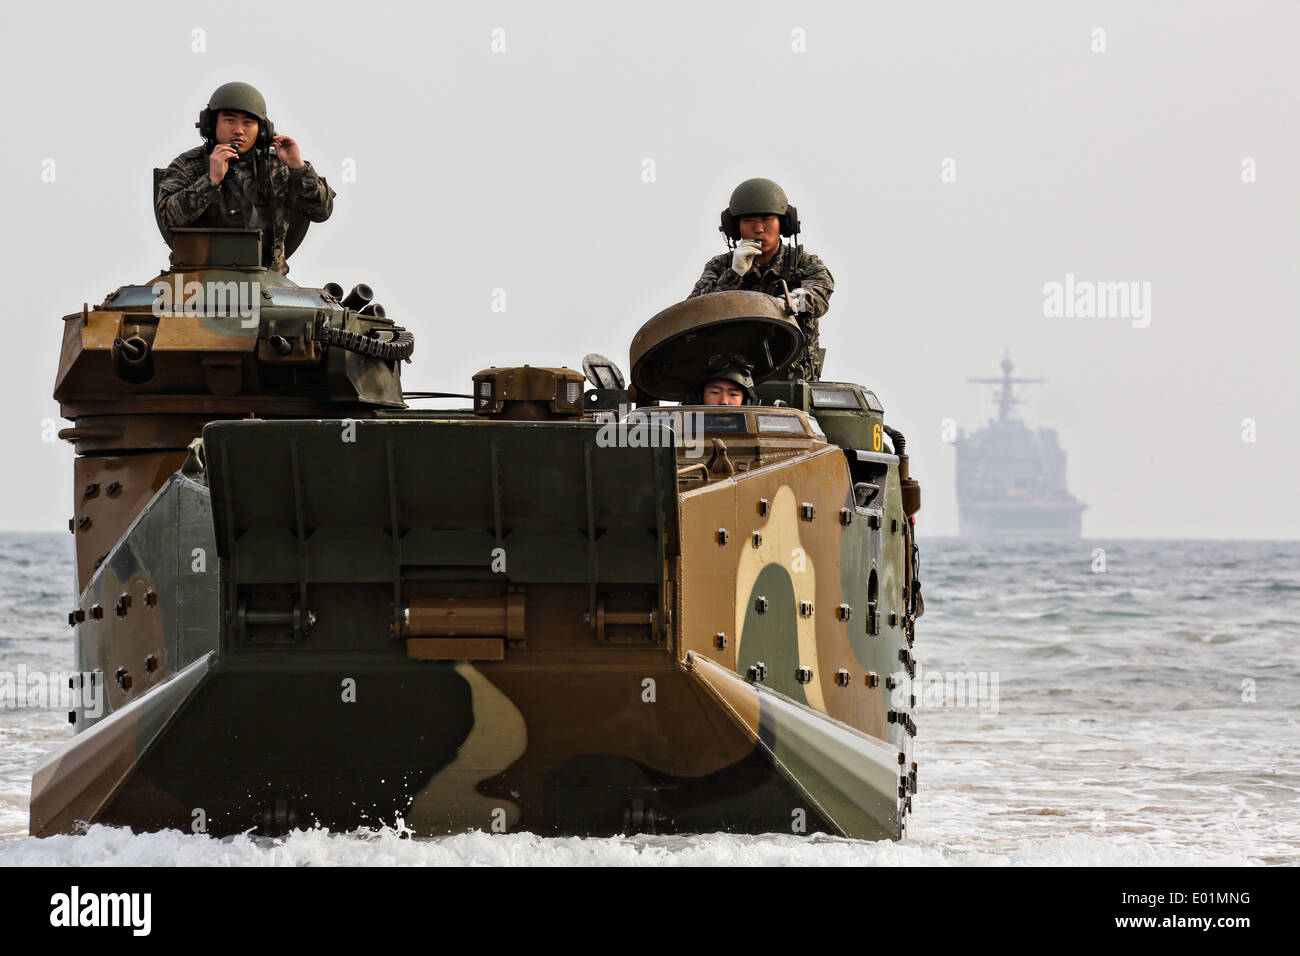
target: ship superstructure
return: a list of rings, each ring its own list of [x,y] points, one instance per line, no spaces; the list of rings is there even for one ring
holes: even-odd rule
[[[987,426],[972,433],[960,432],[957,438],[956,483],[960,534],[964,537],[1080,537],[1081,515],[1086,506],[1068,492],[1066,480],[1066,457],[1054,429],[1031,429],[1014,411],[1022,401],[1013,386],[1042,383],[1045,379],[1012,377],[1013,364],[1008,354],[1001,361],[1001,378],[971,378],[970,382],[996,385],[997,419],[990,419]]]

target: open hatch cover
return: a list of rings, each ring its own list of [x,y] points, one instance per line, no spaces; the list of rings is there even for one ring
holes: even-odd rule
[[[740,355],[752,366],[752,378],[756,384],[785,370],[801,351],[805,339],[797,323],[773,297],[759,292],[727,291],[695,297],[666,308],[646,322],[633,339],[630,352],[632,381],[638,393],[669,401],[684,401],[688,392],[702,384],[708,372],[710,359],[717,355]]]

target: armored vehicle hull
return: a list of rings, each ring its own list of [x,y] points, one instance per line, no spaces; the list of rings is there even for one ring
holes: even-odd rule
[[[88,574],[73,614],[81,678],[102,687],[102,705],[74,713],[77,734],[38,768],[32,784],[31,833],[45,836],[92,823],[212,833],[401,825],[421,835],[480,830],[596,835],[629,832],[827,832],[870,839],[901,837],[916,784],[907,676],[919,599],[911,516],[920,501],[903,456],[883,449],[880,404],[860,386],[771,381],[761,387],[770,406],[629,409],[621,389],[587,389],[573,371],[524,367],[487,370],[476,377],[473,410],[420,413],[390,402],[332,417],[210,421]]]

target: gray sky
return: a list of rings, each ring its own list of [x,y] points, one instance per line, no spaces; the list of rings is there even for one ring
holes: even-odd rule
[[[64,315],[162,271],[168,256],[152,220],[149,171],[198,142],[192,124],[214,86],[240,78],[264,91],[272,118],[339,193],[332,220],[311,230],[290,275],[301,284],[370,282],[391,316],[417,333],[416,361],[404,372],[407,389],[465,390],[480,367],[526,363],[576,367],[589,350],[626,362],[629,340],[644,319],[687,294],[707,257],[724,249],[716,215],[739,180],[766,175],[783,184],[802,214],[805,246],[825,259],[838,284],[822,330],[828,377],[874,387],[892,425],[904,431],[923,492],[922,533],[956,533],[952,448],[941,440],[944,418],[973,429],[993,413],[988,390],[965,379],[994,374],[1007,346],[1020,373],[1049,379],[1028,391],[1027,420],[1058,429],[1089,537],[1300,537],[1300,508],[1293,502],[1298,398],[1295,282],[1300,214],[1295,98],[1300,88],[1300,7],[1291,2],[637,4],[323,3],[6,4],[0,11],[8,147],[0,155],[4,215],[3,280],[12,334],[10,371],[0,382],[4,460],[0,529],[62,529],[72,509],[71,447],[41,440],[43,420],[58,416],[51,394]],[[1078,281],[1151,283],[1149,326],[1124,317],[1045,317],[1043,287],[1072,273]],[[490,311],[494,288],[506,290],[506,312]],[[1255,420],[1256,441],[1241,440],[1245,418]],[[45,160],[55,160],[55,181],[41,181]],[[504,30],[505,52],[492,52],[495,29]],[[1242,182],[1245,159],[1253,160],[1256,182]]]

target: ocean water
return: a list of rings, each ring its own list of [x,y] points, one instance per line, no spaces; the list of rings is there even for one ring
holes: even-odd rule
[[[1125,541],[977,543],[920,536],[925,613],[916,630],[919,791],[908,835],[902,842],[869,842],[826,837],[703,835],[590,839],[481,834],[421,840],[392,830],[335,834],[315,829],[276,841],[246,836],[222,840],[173,832],[140,835],[100,825],[83,834],[39,840],[26,836],[31,773],[43,755],[71,736],[64,707],[0,707],[0,865],[716,865],[1300,865],[1300,542]],[[5,533],[0,545],[0,672],[68,670],[71,666],[72,543],[69,535]]]

